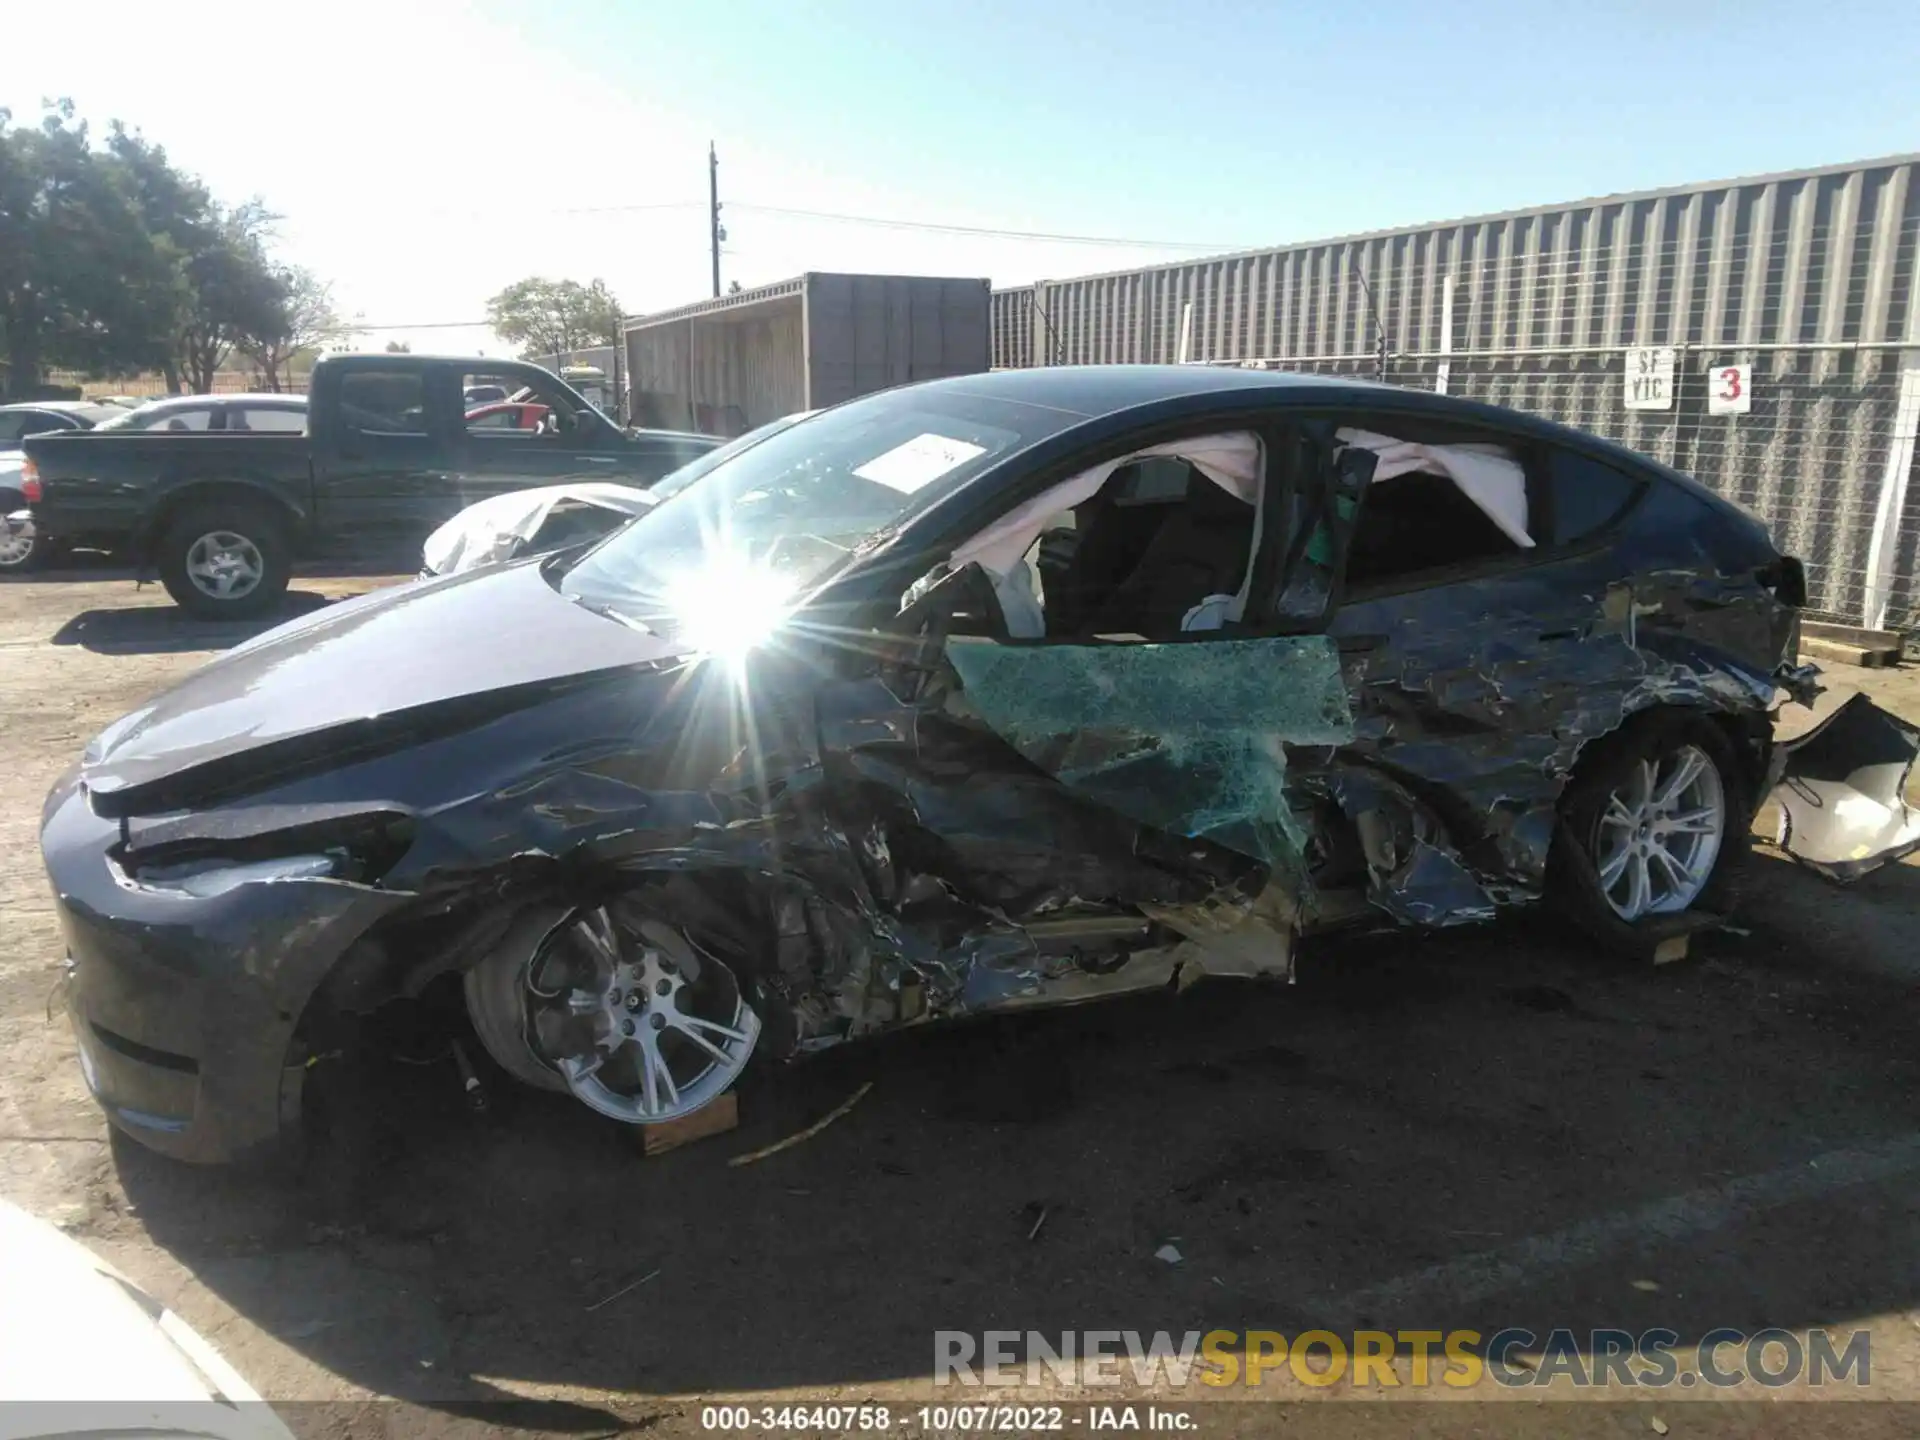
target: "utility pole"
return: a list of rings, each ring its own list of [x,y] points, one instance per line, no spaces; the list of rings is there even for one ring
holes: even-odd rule
[[[718,196],[717,179],[718,169],[717,154],[713,144],[710,140],[709,153],[710,204],[710,230],[712,293],[716,299],[721,293],[720,264],[720,249],[725,233],[720,221],[721,206]]]

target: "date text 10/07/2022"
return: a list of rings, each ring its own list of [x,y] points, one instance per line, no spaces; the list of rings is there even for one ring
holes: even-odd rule
[[[1097,1404],[1083,1406],[982,1404],[932,1405],[895,1410],[885,1405],[706,1406],[701,1409],[701,1429],[711,1431],[887,1432],[897,1427],[919,1431],[1023,1434],[1074,1429],[1093,1431],[1150,1431],[1166,1433],[1192,1432],[1198,1427],[1190,1410],[1157,1405]]]

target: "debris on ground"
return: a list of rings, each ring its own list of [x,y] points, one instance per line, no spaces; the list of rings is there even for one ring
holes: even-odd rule
[[[1662,1436],[1668,1435],[1669,1429],[1668,1425],[1658,1417],[1653,1417],[1650,1423],[1651,1427],[1655,1434]]]
[[[848,1113],[874,1087],[871,1080],[862,1084],[849,1098],[820,1120],[793,1135],[761,1149],[732,1157],[728,1163],[730,1167],[738,1167],[753,1163],[798,1145],[811,1138]]]
[[[1154,1252],[1154,1257],[1170,1265],[1182,1263],[1183,1257],[1178,1248],[1171,1244],[1164,1244]]]
[[[596,1311],[639,1288],[662,1272],[657,1268],[606,1297],[585,1307],[588,1312]]]

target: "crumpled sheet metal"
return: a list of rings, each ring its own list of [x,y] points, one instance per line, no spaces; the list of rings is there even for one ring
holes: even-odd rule
[[[1920,814],[1905,800],[1905,791],[1920,750],[1920,730],[1857,693],[1809,732],[1775,746],[1779,782],[1772,793],[1781,810],[1777,842],[1789,857],[1838,883],[1849,883],[1891,861],[1920,850]]]
[[[1400,924],[1437,928],[1492,919],[1496,903],[1487,886],[1446,839],[1431,807],[1386,775],[1346,764],[1330,771],[1322,785],[1354,824],[1366,860],[1368,901]]]
[[[1297,870],[1306,838],[1287,801],[1285,744],[1333,747],[1353,738],[1353,723],[1335,646],[1324,635],[1181,644],[1007,646],[959,637],[949,641],[946,650],[972,712],[1028,759],[1073,789],[1134,820],[1187,837],[1206,839],[1285,870]]]
[[[1486,587],[1467,584],[1434,588],[1411,613],[1398,600],[1349,602],[1340,612],[1336,635],[1378,637],[1347,655],[1348,683],[1356,697],[1356,739],[1329,768],[1360,762],[1394,778],[1443,822],[1443,850],[1462,858],[1478,885],[1430,888],[1424,899],[1391,896],[1376,879],[1372,898],[1397,919],[1433,925],[1449,914],[1441,891],[1452,887],[1461,902],[1458,920],[1483,919],[1486,897],[1502,904],[1534,900],[1543,893],[1559,798],[1586,745],[1611,733],[1639,709],[1669,704],[1749,718],[1758,734],[1776,689],[1772,674],[1741,659],[1780,654],[1784,610],[1763,591],[1688,569],[1650,568],[1626,583],[1613,578],[1609,559],[1595,558],[1590,589],[1577,571],[1522,573]],[[1441,879],[1430,861],[1423,878]],[[1296,756],[1295,778],[1307,779]]]

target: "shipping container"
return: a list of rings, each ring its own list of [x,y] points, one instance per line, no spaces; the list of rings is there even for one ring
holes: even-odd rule
[[[1605,434],[1680,467],[1766,518],[1781,544],[1806,559],[1816,611],[1873,625],[1920,625],[1920,482],[1914,475],[1920,396],[1920,309],[1913,284],[1920,241],[1920,156],[1910,156],[1636,193],[1010,289],[994,296],[994,362],[1001,366],[1142,362],[1236,364],[1350,374],[1495,401]],[[1657,407],[1627,405],[1628,364],[1653,364],[1672,377]]]
[[[625,337],[630,416],[635,424],[735,435],[795,411],[820,408],[902,383],[983,372],[991,366],[990,284],[986,279],[810,273],[794,279],[749,289],[626,322]]]

